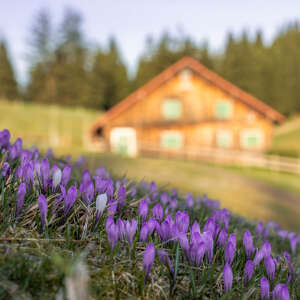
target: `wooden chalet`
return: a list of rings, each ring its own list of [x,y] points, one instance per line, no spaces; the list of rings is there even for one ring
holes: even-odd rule
[[[160,154],[166,153],[174,155],[192,151],[197,154],[197,149],[223,149],[251,151],[261,151],[266,149],[271,143],[274,126],[284,120],[284,116],[258,99],[234,85],[207,68],[191,57],[184,57],[169,67],[108,111],[93,123],[89,133],[91,141],[96,148],[103,151],[109,150],[115,152],[133,156],[153,151]]]

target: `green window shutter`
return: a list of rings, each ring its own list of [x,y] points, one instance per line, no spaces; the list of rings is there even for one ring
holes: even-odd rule
[[[241,146],[244,148],[253,149],[258,148],[262,146],[264,141],[263,140],[263,132],[260,130],[245,130],[242,132],[241,139]]]
[[[228,130],[221,130],[217,132],[217,146],[219,147],[226,148],[230,148],[232,145],[232,132]]]
[[[182,108],[181,101],[176,99],[168,99],[164,101],[162,107],[162,112],[165,119],[174,120],[179,119],[180,117],[182,112]]]
[[[183,143],[183,138],[181,134],[182,133],[169,131],[170,132],[163,132],[161,136],[161,144],[162,148],[167,149],[179,149],[182,147]]]
[[[232,117],[233,110],[232,105],[233,104],[227,101],[222,101],[217,103],[215,112],[217,120],[218,119],[228,119]]]

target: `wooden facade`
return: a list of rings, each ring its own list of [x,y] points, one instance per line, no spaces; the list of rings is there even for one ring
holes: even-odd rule
[[[285,119],[281,114],[259,100],[235,86],[208,69],[192,58],[186,56],[167,69],[115,106],[105,114],[95,121],[90,130],[90,138],[98,149],[109,150],[130,155],[135,155],[154,149],[159,152],[166,152],[175,154],[185,149],[212,148],[219,148],[250,151],[261,151],[267,148],[271,143],[274,125]]]

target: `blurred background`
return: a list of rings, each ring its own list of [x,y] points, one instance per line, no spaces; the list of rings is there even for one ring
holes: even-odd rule
[[[92,123],[102,114],[163,70],[184,56],[192,56],[207,67],[263,101],[286,116],[287,120],[281,125],[276,127],[272,144],[266,152],[270,154],[297,159],[300,153],[300,1],[283,1],[197,1],[159,0],[145,1],[132,0],[124,1],[35,0],[27,1],[10,0],[0,3],[0,129],[10,129],[13,139],[21,136],[28,147],[35,146],[44,151],[51,147],[57,155],[70,154],[74,157],[85,154],[88,166],[95,167],[102,164],[118,176],[126,175],[135,180],[155,180],[161,186],[168,188],[177,187],[181,193],[191,192],[195,195],[206,195],[220,200],[223,206],[253,219],[274,220],[291,229],[300,229],[300,176],[295,172],[276,172],[268,169],[218,164],[211,162],[193,162],[182,159],[172,160],[145,157],[131,158],[109,153],[92,153],[87,133]]]

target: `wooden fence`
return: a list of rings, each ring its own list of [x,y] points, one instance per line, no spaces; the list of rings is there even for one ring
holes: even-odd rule
[[[139,152],[145,155],[174,158],[179,157],[183,158],[210,162],[214,162],[231,165],[263,168],[275,171],[281,171],[300,174],[300,159],[284,157],[275,155],[268,155],[263,153],[251,152],[236,150],[230,150],[211,148],[187,148],[175,150],[166,150],[147,144],[142,144],[139,148]]]

